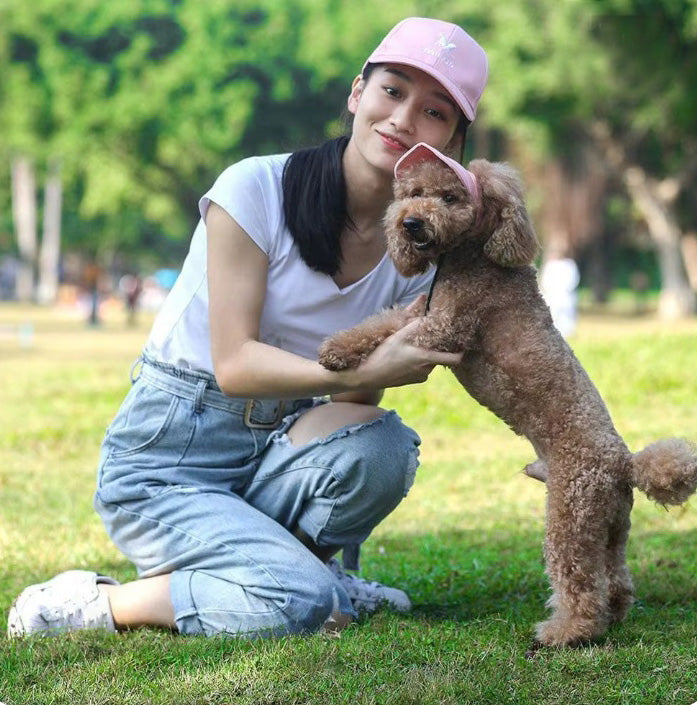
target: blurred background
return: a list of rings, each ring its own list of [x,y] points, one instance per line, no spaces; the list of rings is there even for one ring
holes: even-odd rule
[[[490,80],[468,140],[467,156],[510,161],[523,173],[529,204],[543,248],[539,263],[544,290],[572,291],[567,305],[595,308],[622,306],[626,312],[671,320],[694,316],[697,268],[697,0],[460,0],[409,2],[348,0],[53,0],[0,0],[0,300],[85,308],[93,324],[105,299],[155,310],[175,279],[198,216],[197,201],[227,165],[248,155],[290,151],[345,132],[344,109],[350,85],[366,57],[390,27],[405,16],[426,15],[459,23],[486,48],[490,62]]]

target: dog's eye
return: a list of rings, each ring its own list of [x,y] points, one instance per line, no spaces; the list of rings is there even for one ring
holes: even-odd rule
[[[421,189],[415,189],[410,192],[410,196],[411,198],[415,198],[420,197],[423,193]]]
[[[444,202],[448,204],[453,203],[457,201],[457,196],[451,193],[445,193],[442,198]]]

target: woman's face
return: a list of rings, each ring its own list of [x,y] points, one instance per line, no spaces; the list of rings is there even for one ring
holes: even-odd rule
[[[347,108],[354,116],[352,138],[355,147],[366,161],[377,169],[391,173],[398,159],[415,144],[423,142],[446,153],[453,150],[458,137],[456,131],[461,114],[459,109],[439,82],[424,72],[409,66],[398,64],[382,64],[375,67],[367,80],[357,77],[354,81]]]

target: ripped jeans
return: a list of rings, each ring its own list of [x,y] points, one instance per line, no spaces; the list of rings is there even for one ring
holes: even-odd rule
[[[146,361],[104,438],[94,505],[114,543],[135,566],[141,578],[170,573],[170,592],[178,630],[182,633],[229,634],[252,637],[305,633],[319,630],[333,610],[355,615],[347,594],[327,567],[291,534],[299,527],[319,546],[340,546],[364,541],[376,525],[396,507],[409,490],[417,468],[419,437],[391,410],[372,422],[347,426],[326,437],[295,447],[286,433],[292,422],[316,403],[310,399],[289,401],[236,399],[223,395],[211,375]]]

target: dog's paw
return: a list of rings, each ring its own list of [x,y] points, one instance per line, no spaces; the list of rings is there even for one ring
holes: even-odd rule
[[[319,359],[319,363],[328,370],[333,371],[340,371],[354,367],[357,365],[352,365],[348,359],[339,357],[329,352],[325,354],[320,354]]]
[[[581,618],[575,618],[563,619],[553,615],[549,620],[539,623],[536,628],[535,643],[547,647],[583,647],[589,645],[605,632],[607,623]]]
[[[349,352],[337,344],[333,338],[328,338],[320,347],[318,355],[318,360],[321,365],[327,369],[333,371],[338,371],[355,368],[360,364],[362,358],[358,354]]]

